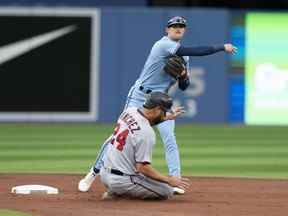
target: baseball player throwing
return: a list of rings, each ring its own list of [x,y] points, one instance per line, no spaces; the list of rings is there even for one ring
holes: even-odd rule
[[[141,107],[145,100],[146,95],[156,91],[168,93],[171,86],[177,83],[180,90],[186,90],[190,84],[188,71],[189,65],[188,61],[190,56],[200,56],[209,55],[217,52],[224,51],[230,53],[234,53],[238,50],[231,44],[217,45],[211,46],[189,47],[185,47],[180,44],[186,30],[187,23],[185,19],[182,17],[177,16],[170,19],[167,24],[166,28],[167,36],[163,37],[154,44],[146,61],[140,76],[130,90],[126,102],[125,108],[135,107],[137,108]],[[171,176],[181,177],[181,170],[179,152],[174,132],[175,124],[175,120],[171,119],[157,125],[162,140],[165,148],[165,155],[170,177]],[[100,153],[97,158],[95,164],[87,175],[78,183],[78,189],[83,192],[88,191],[97,174],[98,174],[103,164],[103,157],[105,154],[110,139],[108,139],[102,146]],[[170,61],[172,57],[175,58]]]
[[[100,173],[102,183],[106,186],[107,191],[103,196],[105,199],[113,197],[125,197],[145,199],[167,199],[173,195],[173,187],[178,187],[186,190],[189,186],[188,179],[162,175],[151,166],[152,149],[155,143],[155,134],[152,126],[169,119],[174,119],[183,112],[181,108],[176,109],[175,113],[166,115],[166,112],[171,112],[172,100],[167,94],[160,92],[152,92],[147,98],[142,108],[130,107],[125,110],[120,116],[113,134],[110,138],[110,144],[104,158],[104,162],[101,168]]]

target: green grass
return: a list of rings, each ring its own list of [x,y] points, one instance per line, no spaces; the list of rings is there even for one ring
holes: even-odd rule
[[[23,213],[16,211],[13,210],[12,212],[12,210],[0,209],[0,216],[30,216],[30,214]]]
[[[197,176],[228,176],[282,178],[288,178],[288,127],[259,127],[261,126],[250,127],[198,125],[177,125],[176,129],[177,141],[180,149],[183,174]],[[113,129],[113,125],[87,124],[12,124],[0,124],[0,173],[7,173],[85,173],[94,161],[98,149],[107,136],[109,136]],[[154,150],[153,157],[153,165],[163,172],[167,173],[163,147],[158,135],[157,143]]]

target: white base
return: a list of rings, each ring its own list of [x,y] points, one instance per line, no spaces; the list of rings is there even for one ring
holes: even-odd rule
[[[11,193],[20,194],[39,194],[37,193],[46,194],[57,194],[59,193],[58,189],[53,187],[42,185],[22,185],[20,186],[16,186],[11,189]]]

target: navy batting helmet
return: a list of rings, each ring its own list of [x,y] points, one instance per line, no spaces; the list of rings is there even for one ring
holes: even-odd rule
[[[143,105],[144,108],[151,109],[156,107],[159,106],[165,111],[168,112],[173,112],[171,109],[173,102],[172,98],[165,93],[159,92],[153,92],[147,95],[145,103]]]
[[[185,27],[187,26],[187,22],[185,18],[180,16],[174,16],[176,17],[172,17],[171,20],[170,18],[167,24],[167,26],[168,28],[172,26],[173,25],[177,24],[181,25]]]

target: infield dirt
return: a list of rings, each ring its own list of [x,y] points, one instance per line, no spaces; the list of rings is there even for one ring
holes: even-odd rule
[[[77,185],[82,176],[78,175],[16,174],[0,174],[0,209],[8,209],[20,211],[28,213],[32,215],[63,216],[69,215],[82,216],[109,215],[124,216],[148,216],[152,215],[159,216],[177,216],[179,215],[200,216],[288,216],[288,180],[265,180],[255,179],[191,177],[191,190],[187,191],[185,195],[175,196],[171,200],[161,201],[112,200],[106,201],[100,200],[105,189],[98,179],[88,193],[81,193],[77,191]],[[57,195],[17,195],[9,193],[13,186],[24,184],[42,184],[57,187],[61,192]]]

